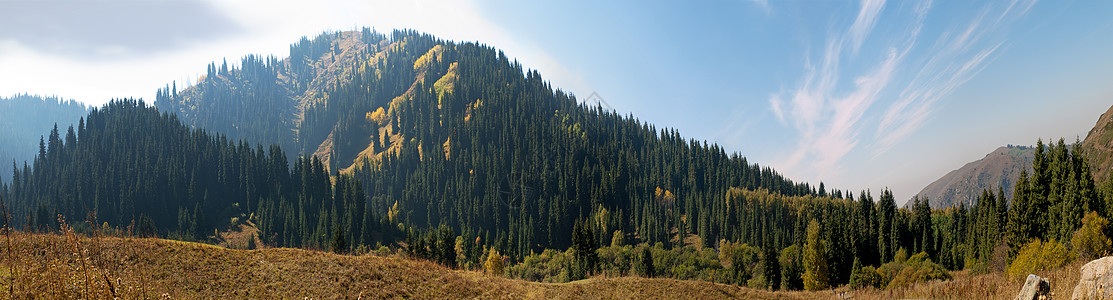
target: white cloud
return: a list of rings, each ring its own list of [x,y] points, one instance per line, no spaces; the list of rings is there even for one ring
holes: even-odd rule
[[[769,97],[770,109],[782,124],[790,124],[797,132],[795,147],[774,160],[774,165],[800,178],[827,179],[842,177],[843,159],[859,147],[867,147],[875,159],[915,133],[929,121],[947,96],[981,72],[1002,48],[1003,31],[1032,7],[1032,1],[1011,3],[1006,7],[988,5],[968,21],[943,32],[927,47],[916,47],[932,2],[921,2],[893,13],[909,14],[907,24],[886,25],[888,35],[882,36],[874,43],[865,43],[875,29],[886,4],[882,1],[863,0],[855,19],[846,27],[832,29],[813,64],[811,56],[805,64],[805,73],[795,88]],[[841,61],[851,61],[860,66],[871,66],[864,69],[843,66]],[[881,113],[878,117],[866,117],[871,110]],[[844,84],[844,78],[853,78],[853,85]],[[862,131],[873,131],[873,136],[863,136]],[[876,52],[884,53],[881,58],[876,57]]]
[[[324,31],[349,30],[367,26],[388,34],[393,29],[410,28],[431,34],[442,39],[460,41],[479,41],[505,51],[508,56],[517,58],[524,66],[538,70],[556,85],[582,92],[587,85],[578,73],[566,69],[541,48],[517,42],[501,29],[485,19],[470,1],[342,1],[336,0],[314,1],[205,0],[215,15],[228,16],[227,26],[209,30],[217,33],[186,40],[175,40],[174,47],[144,55],[110,55],[114,53],[130,53],[128,49],[101,47],[104,56],[77,57],[42,51],[18,42],[6,41],[0,36],[0,96],[21,93],[56,95],[98,105],[114,97],[141,97],[150,101],[158,88],[176,80],[180,89],[188,81],[194,81],[209,62],[225,59],[232,63],[249,54],[273,55],[282,58],[288,55],[289,46],[303,36],[313,37]],[[178,17],[205,23],[191,14]],[[219,30],[234,31],[235,35],[221,34]]]
[[[770,96],[769,100],[771,108],[775,116],[781,124],[785,124],[785,118],[784,113],[782,108],[783,102],[779,95],[775,94]]]
[[[768,0],[750,0],[749,2],[753,3],[755,5],[760,9],[767,15],[773,14],[772,13],[772,8],[769,3]]]
[[[789,119],[799,133],[796,148],[779,159],[775,164],[796,173],[806,173],[815,178],[834,178],[841,172],[841,160],[858,145],[862,116],[878,100],[881,93],[889,84],[906,50],[889,49],[886,56],[877,63],[877,67],[861,74],[851,74],[855,86],[848,92],[838,91],[840,76],[847,72],[841,68],[840,62],[846,54],[844,48],[850,47],[854,55],[873,27],[885,2],[866,0],[862,4],[862,9],[849,29],[829,35],[818,66],[809,62],[806,66],[806,75],[796,89],[790,92],[792,96],[788,103],[790,115],[784,116],[780,95],[771,96],[769,102],[774,113],[780,119]]]
[[[879,156],[906,139],[925,125],[931,118],[938,108],[939,102],[983,70],[1003,45],[1003,33],[1009,25],[1027,13],[1035,2],[1035,0],[1022,2],[1014,1],[1002,10],[989,5],[964,27],[954,28],[940,35],[933,48],[929,50],[929,58],[915,69],[915,75],[886,110],[877,128],[877,140],[873,146],[873,157]],[[997,17],[990,22],[988,16],[997,12]]]
[[[885,0],[863,0],[858,16],[849,31],[853,52],[857,53],[866,36],[873,28],[881,11],[885,4]]]

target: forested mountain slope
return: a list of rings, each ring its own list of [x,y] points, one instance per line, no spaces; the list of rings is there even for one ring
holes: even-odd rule
[[[1015,184],[1023,170],[1031,173],[1034,148],[1022,146],[1010,145],[998,148],[981,159],[968,163],[962,167],[952,171],[928,185],[915,196],[923,199],[927,199],[932,208],[941,209],[960,204],[971,207],[983,190],[998,191],[999,189],[1004,192],[1005,197],[1011,199]],[[913,202],[908,200],[909,205]]]
[[[1091,164],[1091,168],[1094,178],[1099,185],[1107,182],[1109,178],[1111,169],[1113,169],[1113,105],[1112,107],[1100,116],[1095,125],[1089,132],[1081,144]]]
[[[573,96],[551,88],[536,71],[527,70],[498,50],[480,44],[447,42],[414,31],[394,31],[390,37],[366,29],[360,32],[327,33],[292,45],[290,57],[283,60],[246,57],[239,68],[212,65],[206,79],[178,93],[173,87],[161,90],[156,106],[179,115],[188,124],[263,143],[293,144],[303,155],[317,154],[330,170],[344,169],[363,182],[371,210],[391,214],[393,221],[417,228],[431,228],[443,224],[521,255],[535,249],[568,247],[575,219],[595,219],[600,242],[619,230],[635,241],[675,241],[689,233],[704,234],[707,242],[738,236],[725,212],[711,209],[725,197],[727,188],[766,189],[792,196],[822,192],[806,184],[789,181],[771,169],[752,164],[738,154],[729,154],[717,145],[683,139],[674,129],[659,129],[634,118],[579,104]],[[280,217],[260,222],[266,235],[290,235],[276,223]],[[289,215],[287,208],[261,207],[262,212]]]
[[[38,143],[55,125],[64,128],[76,122],[89,111],[83,104],[72,100],[62,100],[55,97],[44,97],[24,94],[6,98],[0,97],[0,142],[0,164],[6,168],[10,167],[13,162],[20,167],[26,162],[32,161],[39,150]],[[6,172],[0,172],[0,180],[10,181],[12,173]]]
[[[1084,224],[1100,224],[1113,213],[1113,193],[1095,189],[1083,147],[1035,143],[1030,177],[1023,169],[1011,197],[983,189],[972,208],[962,204],[937,211],[917,197],[908,208],[896,208],[891,191],[853,193],[794,182],[714,144],[683,139],[678,132],[583,104],[493,48],[479,44],[446,42],[414,31],[395,31],[388,37],[366,29],[362,32],[328,33],[295,44],[288,59],[247,57],[239,67],[213,64],[204,80],[179,92],[173,85],[158,91],[158,110],[137,100],[118,100],[91,112],[74,127],[51,131],[33,164],[13,170],[13,179],[0,185],[0,198],[14,214],[13,225],[33,230],[56,230],[60,219],[88,221],[79,231],[129,232],[211,242],[227,228],[257,227],[259,235],[246,239],[270,247],[297,247],[359,253],[386,246],[413,258],[433,260],[450,267],[486,268],[494,274],[543,281],[569,281],[600,274],[697,279],[763,288],[823,290],[836,285],[895,289],[920,281],[952,278],[947,269],[972,268],[979,272],[1025,266],[1040,246],[1093,238],[1105,229],[1078,230]],[[1075,249],[1083,256],[1104,252]],[[502,272],[502,262],[516,264]]]
[[[981,159],[969,163],[960,168],[950,172],[927,186],[915,196],[922,199],[927,198],[933,208],[941,209],[960,203],[970,207],[983,189],[994,191],[1001,188],[1007,198],[1011,200],[1015,185],[1022,170],[1032,174],[1033,147],[1008,145],[997,149]],[[1097,185],[1102,185],[1108,181],[1110,170],[1113,166],[1113,129],[1113,106],[1099,117],[1096,123],[1081,143],[1066,145],[1070,147],[1079,146],[1089,162],[1091,172]]]
[[[291,171],[283,150],[274,144],[265,152],[263,147],[229,140],[222,135],[213,135],[201,129],[189,129],[173,115],[162,113],[138,100],[115,100],[99,109],[95,109],[63,132],[52,131],[47,140],[45,151],[36,157],[33,164],[13,171],[13,180],[4,186],[2,194],[16,226],[33,230],[57,230],[60,216],[72,221],[82,220],[133,231],[143,236],[165,236],[186,240],[207,240],[214,230],[225,230],[238,223],[274,217],[256,213],[259,206],[303,207],[294,218],[304,222],[285,225],[298,228],[297,245],[322,248],[341,219],[349,222],[346,238],[358,242],[376,226],[361,226],[367,222],[377,224],[379,217],[365,214],[362,205],[365,197],[357,181],[345,175],[331,180],[318,159],[305,158],[296,160]],[[321,211],[343,214],[344,218],[317,215]]]

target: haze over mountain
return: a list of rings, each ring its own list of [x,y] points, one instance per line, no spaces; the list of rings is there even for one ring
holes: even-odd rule
[[[4,166],[0,174],[0,181],[10,181],[12,174],[10,170],[13,164],[20,168],[26,163],[31,163],[39,152],[38,143],[41,138],[45,138],[55,125],[64,132],[68,126],[74,125],[89,111],[83,103],[72,100],[63,100],[56,97],[44,97],[23,94],[7,98],[0,97],[0,144],[0,166]]]
[[[1099,184],[1109,182],[1111,172],[1113,172],[1113,106],[1099,117],[1094,127],[1090,130],[1081,144],[1091,164],[1091,171],[1095,179]]]
[[[0,200],[18,241],[65,252],[9,267],[8,292],[34,291],[32,276],[89,296],[88,274],[80,292],[75,269],[101,277],[114,290],[103,261],[87,260],[78,235],[105,236],[162,238],[234,248],[299,248],[347,254],[390,255],[528,281],[570,283],[590,277],[638,276],[704,281],[770,290],[897,290],[925,281],[951,280],[955,271],[1028,274],[1108,251],[1106,221],[1113,218],[1113,184],[1096,185],[1098,175],[1113,144],[1113,117],[1103,115],[1082,146],[1068,146],[1062,139],[1093,119],[1080,111],[1108,106],[1113,27],[1100,8],[1113,8],[1113,3],[983,2],[755,2],[703,4],[642,3],[490,5],[467,2],[411,2],[416,9],[384,9],[381,2],[307,4],[187,1],[136,5],[137,21],[165,18],[165,22],[142,28],[106,13],[112,24],[81,20],[96,11],[40,3],[0,2],[0,11],[17,11],[0,33],[0,93],[10,86],[129,94],[144,86],[154,97],[106,99],[74,125],[40,130],[39,152],[0,181]],[[351,16],[421,16],[408,20],[421,27],[434,19],[451,30],[399,29],[382,32],[369,27],[313,26],[313,34],[269,43],[245,38],[238,49],[221,40],[298,32],[280,24],[345,18],[315,13],[344,4]],[[1010,143],[1030,144],[1042,138],[1035,150],[1006,146],[945,176],[917,197],[907,197],[924,179],[958,166],[952,158]],[[175,252],[183,248],[159,242],[114,244]],[[149,259],[187,261],[188,254],[159,253]],[[241,251],[198,251],[195,255],[241,256]],[[440,273],[395,269],[402,278]],[[42,25],[54,11],[72,19]],[[460,32],[488,32],[501,27],[500,34],[459,37]],[[321,256],[321,260],[346,265],[344,256]],[[150,71],[160,67],[177,72],[172,76]],[[357,275],[348,265],[338,278]],[[206,57],[198,63],[175,55]],[[176,63],[137,66],[137,61]],[[337,269],[321,265],[318,275]],[[898,207],[896,199],[916,199]],[[569,16],[590,21],[571,24]]]
[[[158,1],[136,5],[107,0],[105,6],[73,5],[61,0],[0,2],[0,10],[20,17],[0,21],[10,31],[0,31],[0,96],[20,93],[55,94],[99,106],[113,97],[142,97],[152,104],[156,88],[176,80],[179,87],[195,84],[209,62],[227,60],[234,66],[246,55],[286,57],[290,42],[328,30],[412,28],[454,41],[476,41],[502,50],[570,94],[583,98],[596,92],[621,114],[634,114],[647,123],[675,128],[687,137],[717,142],[729,152],[741,152],[798,180],[860,190],[890,187],[902,202],[949,171],[1004,144],[1032,144],[1030,137],[1082,137],[1093,123],[1077,115],[1105,109],[1113,88],[1102,80],[1113,75],[1113,36],[1107,15],[1113,3],[1103,1],[927,2],[905,3],[889,1],[790,2],[745,1],[692,4],[676,2],[603,2],[508,3],[424,0],[395,2],[329,1],[325,4],[295,1]],[[576,16],[590,22],[567,22],[567,16]],[[676,37],[686,42],[662,42],[662,37]],[[137,27],[136,20],[158,20]],[[1019,119],[1050,122],[1015,122]]]
[[[1032,174],[1032,164],[1034,148],[1030,146],[1020,146],[1008,145],[999,148],[980,159],[966,164],[960,168],[950,172],[928,185],[914,196],[922,199],[926,197],[932,208],[940,209],[961,203],[969,207],[973,205],[983,189],[995,193],[1000,189],[1008,199],[1012,199],[1016,181],[1022,170]],[[1113,165],[1113,130],[1113,106],[1107,111],[1100,115],[1096,123],[1079,145],[1088,160],[1093,178],[1098,185],[1108,182],[1110,170]],[[1044,142],[1049,144],[1055,141],[1049,140]],[[913,202],[908,201],[906,207]]]
[[[939,209],[950,207],[961,203],[968,207],[972,207],[983,190],[987,190],[996,193],[999,189],[1003,191],[1006,198],[1011,199],[1016,181],[1022,171],[1032,172],[1033,147],[1008,145],[998,148],[981,159],[968,163],[960,168],[950,172],[927,186],[914,197],[927,198],[932,208]],[[913,203],[910,199],[906,205]]]

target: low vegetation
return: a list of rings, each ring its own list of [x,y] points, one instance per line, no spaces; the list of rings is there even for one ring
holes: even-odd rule
[[[680,295],[702,299],[727,298],[762,299],[803,299],[815,296],[830,297],[832,293],[771,292],[709,282],[631,277],[606,278],[599,277],[563,284],[544,284],[503,278],[497,274],[497,260],[492,260],[488,267],[489,274],[476,270],[453,270],[428,261],[410,259],[400,255],[374,252],[363,255],[343,255],[326,252],[283,248],[251,250],[235,250],[204,244],[157,239],[77,234],[67,227],[62,234],[37,234],[10,232],[0,273],[0,297],[112,299],[165,298],[413,298],[426,299],[465,298],[533,299],[570,298],[633,298],[668,299]]]

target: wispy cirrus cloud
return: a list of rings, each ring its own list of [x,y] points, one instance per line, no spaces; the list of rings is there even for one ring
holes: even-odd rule
[[[772,8],[769,3],[768,0],[751,0],[748,2],[750,2],[755,5],[759,8],[767,15],[772,14]]]
[[[1036,0],[1016,0],[1006,5],[987,5],[968,22],[944,31],[928,43],[921,43],[922,33],[932,2],[900,3],[894,7],[887,7],[884,0],[862,0],[852,23],[845,27],[832,27],[818,55],[806,59],[804,75],[795,87],[769,97],[770,109],[782,124],[790,126],[798,132],[795,147],[775,160],[780,167],[813,178],[832,178],[841,175],[842,159],[858,147],[869,148],[875,157],[881,155],[919,130],[938,109],[941,101],[980,72],[1004,46],[1002,31],[1029,11]],[[881,15],[900,14],[901,23],[878,25]],[[842,61],[851,61],[867,68],[843,66]],[[873,31],[879,26],[886,28],[884,36]]]
[[[853,81],[853,87],[849,92],[837,89],[844,74],[840,62],[847,54],[845,49],[849,48],[851,55],[856,54],[873,29],[886,2],[879,0],[865,0],[853,23],[846,30],[836,30],[829,36],[816,62],[811,59],[805,64],[806,74],[797,87],[785,93],[772,95],[769,101],[773,112],[783,124],[790,124],[800,133],[795,149],[780,158],[778,164],[790,170],[799,170],[804,166],[820,178],[827,178],[839,173],[841,159],[858,145],[862,116],[892,79],[905,51],[890,47],[885,57],[878,61],[876,67],[860,74],[849,74]]]
[[[961,26],[952,28],[939,36],[933,47],[928,50],[930,58],[910,70],[916,73],[885,111],[876,129],[877,140],[874,144],[873,157],[881,155],[920,129],[930,120],[939,106],[939,102],[982,71],[986,66],[1004,46],[1004,33],[1010,25],[1027,14],[1037,0],[1014,0],[1004,7],[987,6],[974,18]]]

